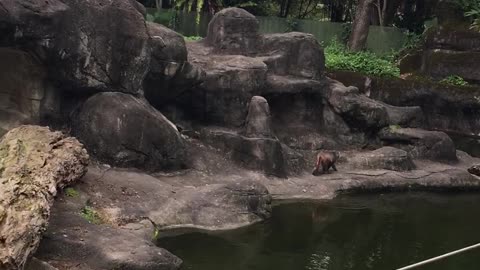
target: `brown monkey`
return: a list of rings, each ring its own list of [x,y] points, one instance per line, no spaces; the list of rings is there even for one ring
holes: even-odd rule
[[[337,171],[335,164],[336,161],[338,160],[339,156],[338,152],[333,151],[325,152],[325,151],[317,154],[315,167],[312,173],[314,175],[318,175],[319,172],[320,174],[320,166],[321,168],[321,172],[322,174],[326,173],[331,167],[334,171]]]

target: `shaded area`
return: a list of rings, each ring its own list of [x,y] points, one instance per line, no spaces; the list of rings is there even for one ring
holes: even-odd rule
[[[440,194],[409,193],[403,194],[343,196],[325,204],[299,203],[278,206],[274,208],[272,220],[233,232],[208,235],[198,233],[188,234],[174,238],[160,239],[159,244],[184,259],[183,269],[208,270],[223,269],[251,269],[302,270],[379,269],[394,269],[479,242],[480,238],[476,228],[480,225],[479,210],[477,206],[480,201],[478,194]],[[480,263],[479,251],[475,250],[422,268],[428,270],[476,269]]]

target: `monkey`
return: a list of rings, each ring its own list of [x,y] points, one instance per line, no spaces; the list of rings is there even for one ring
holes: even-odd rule
[[[312,175],[318,175],[320,172],[320,166],[321,168],[321,173],[323,174],[327,172],[331,168],[335,171],[337,171],[335,164],[339,157],[339,153],[335,151],[324,151],[317,154],[315,167],[312,173]]]

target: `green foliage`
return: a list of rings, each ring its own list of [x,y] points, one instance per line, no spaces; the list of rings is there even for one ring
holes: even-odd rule
[[[103,223],[101,218],[97,211],[93,208],[89,206],[85,206],[81,211],[80,215],[90,223],[95,224],[99,224]]]
[[[160,236],[160,230],[155,226],[153,234],[153,240],[154,242],[158,240]]]
[[[197,41],[203,39],[203,37],[197,36],[184,36],[184,39],[187,41]]]
[[[419,34],[412,32],[409,31],[405,33],[406,37],[406,39],[402,47],[402,50],[407,50],[409,51],[414,50],[420,48],[423,44],[424,40],[424,36],[421,34]]]
[[[476,0],[458,0],[458,3],[465,12],[465,16],[471,18],[472,22],[471,29],[475,30],[480,32],[480,1]]]
[[[64,191],[66,196],[69,197],[78,197],[79,195],[78,190],[77,192],[74,188],[68,187],[70,188],[66,188]]]
[[[363,73],[365,74],[382,77],[400,77],[400,71],[393,61],[393,57],[391,55],[382,57],[374,53],[368,51],[354,52],[348,51],[345,46],[335,39],[325,48],[326,64],[327,69],[334,70],[343,70]]]
[[[389,128],[390,131],[393,132],[401,128],[401,126],[399,125],[390,125]]]
[[[457,75],[450,75],[439,82],[446,84],[458,86],[466,86],[469,84],[463,78]]]

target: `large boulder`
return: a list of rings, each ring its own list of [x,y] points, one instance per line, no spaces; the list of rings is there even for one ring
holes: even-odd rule
[[[325,67],[325,56],[322,48],[313,35],[304,33],[294,32],[282,34],[271,34],[262,36],[262,44],[258,51],[258,56],[262,58],[272,72],[279,75],[291,75],[311,79],[318,80],[322,78]]]
[[[248,109],[248,113],[246,121],[245,130],[245,135],[248,137],[273,137],[272,123],[271,118],[269,105],[266,99],[260,96],[254,96],[251,100]]]
[[[199,84],[205,79],[205,72],[200,68],[187,61],[187,51],[184,38],[179,34],[159,24],[147,22],[148,31],[150,38],[150,42],[152,49],[152,58],[150,64],[150,68],[143,85],[145,96],[151,104],[160,109],[170,103],[179,96],[186,90],[190,89]]]
[[[259,43],[259,36],[258,31],[259,27],[259,23],[255,16],[240,8],[227,8],[217,13],[209,23],[207,36],[205,41],[209,45],[214,47],[216,52],[228,54],[250,54],[256,51]]]
[[[34,52],[49,67],[50,79],[60,84],[62,88],[84,92],[88,90],[92,91],[113,90],[131,93],[138,93],[141,89],[143,80],[147,72],[150,60],[149,38],[144,18],[144,10],[136,1],[128,0],[109,1],[101,0],[85,1],[81,0],[51,1],[35,0],[31,1],[21,0],[4,0],[0,12],[0,46],[15,47]]]
[[[145,101],[136,98],[128,94],[118,93],[99,93],[88,99],[82,106],[73,120],[73,133],[84,143],[94,156],[105,162],[122,167],[134,167],[154,171],[185,168],[186,158],[186,149],[185,144],[175,125]]]
[[[389,116],[385,105],[384,104],[369,98],[359,92],[358,88],[350,86],[349,88],[338,82],[333,81],[330,87],[331,94],[328,100],[330,105],[332,106],[336,113],[340,115],[348,124],[348,125],[357,129],[374,129],[378,130],[388,125],[389,123]]]
[[[410,154],[412,158],[420,158],[438,161],[457,161],[456,150],[455,145],[448,135],[442,132],[421,130],[423,129],[407,128],[390,127],[384,129],[379,133],[379,137],[385,145],[394,146],[406,150]]]
[[[21,126],[12,130],[4,136],[0,142],[0,269],[10,270],[23,269],[28,258],[36,251],[43,233],[46,229],[50,214],[50,208],[58,189],[70,184],[81,178],[86,173],[89,157],[83,146],[75,138],[67,137],[60,132],[51,132],[47,127],[29,126]]]

